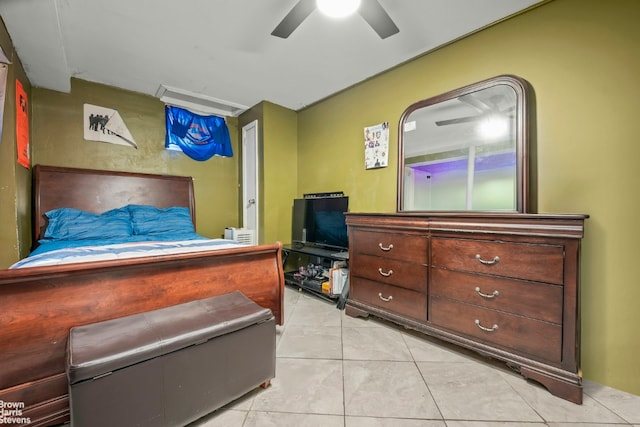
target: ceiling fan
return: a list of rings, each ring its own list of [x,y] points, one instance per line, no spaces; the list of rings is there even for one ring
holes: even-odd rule
[[[435,122],[436,126],[443,126],[470,122],[479,121],[489,116],[494,115],[511,117],[507,114],[515,109],[515,105],[501,110],[499,105],[504,99],[504,97],[500,95],[494,95],[488,99],[482,100],[472,94],[465,94],[457,98],[458,100],[475,108],[480,112],[477,115],[461,117],[437,121]]]
[[[358,12],[379,36],[384,39],[399,32],[398,28],[377,0],[361,0]],[[296,4],[272,32],[271,35],[282,38],[288,38],[292,33],[317,7],[316,0],[299,0]]]

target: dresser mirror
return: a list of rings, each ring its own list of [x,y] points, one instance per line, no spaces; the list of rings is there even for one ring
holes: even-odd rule
[[[401,116],[399,127],[398,174],[398,212],[417,211],[461,211],[528,212],[528,96],[529,88],[527,82],[515,76],[503,75],[463,87],[410,105]]]

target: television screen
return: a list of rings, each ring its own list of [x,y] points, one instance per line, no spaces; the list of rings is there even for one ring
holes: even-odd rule
[[[298,199],[294,200],[293,215],[292,242],[318,246],[343,249],[348,249],[348,239],[344,213],[348,211],[348,196],[340,197],[325,197]]]

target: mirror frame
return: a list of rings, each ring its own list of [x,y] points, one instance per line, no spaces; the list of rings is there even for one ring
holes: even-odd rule
[[[418,212],[496,212],[494,211],[471,210],[453,211],[433,211],[407,210],[403,209],[404,195],[404,169],[405,165],[403,132],[405,123],[410,114],[419,109],[498,85],[506,85],[512,88],[516,94],[515,134],[516,138],[516,209],[507,213],[529,213],[530,209],[529,186],[529,157],[530,137],[529,132],[531,88],[527,81],[514,75],[501,75],[456,89],[412,104],[404,110],[399,121],[398,132],[397,212],[407,213]]]

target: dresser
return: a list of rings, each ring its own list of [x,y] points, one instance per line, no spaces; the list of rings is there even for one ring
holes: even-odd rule
[[[347,315],[356,317],[373,315],[505,362],[524,377],[539,382],[554,395],[578,404],[583,403],[580,367],[579,267],[580,249],[586,215],[556,215],[496,213],[461,213],[395,214],[347,213],[350,251],[350,294],[345,308]]]

